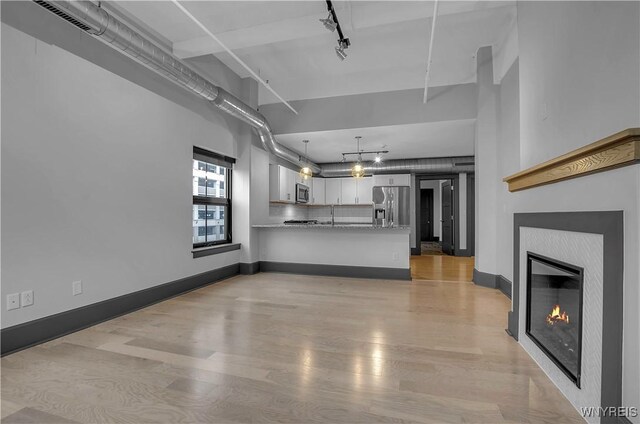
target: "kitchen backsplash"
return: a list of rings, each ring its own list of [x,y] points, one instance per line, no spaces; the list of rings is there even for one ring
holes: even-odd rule
[[[373,208],[371,205],[363,206],[341,206],[335,206],[335,223],[344,223],[353,224],[357,223],[368,224],[372,223]]]
[[[291,204],[270,204],[269,211],[269,223],[281,223],[288,220],[316,220],[320,223],[327,223],[332,221],[330,206],[311,206]],[[357,206],[335,205],[334,210],[336,223],[362,223],[367,224],[372,222],[372,206]]]

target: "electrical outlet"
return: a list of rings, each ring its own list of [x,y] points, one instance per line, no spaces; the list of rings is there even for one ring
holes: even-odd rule
[[[82,294],[82,281],[78,280],[80,281],[74,281],[72,284],[72,292],[73,296],[76,296]]]
[[[398,252],[393,252],[392,256],[393,260],[399,260],[399,256]]]
[[[20,308],[20,293],[15,293],[7,295],[7,310],[12,310]]]
[[[34,297],[33,290],[29,290],[21,293],[21,301],[22,307],[25,307],[33,305],[34,301]]]

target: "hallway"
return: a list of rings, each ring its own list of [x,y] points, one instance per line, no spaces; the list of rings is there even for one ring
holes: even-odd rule
[[[458,257],[442,255],[422,255],[418,256],[411,256],[410,261],[412,279],[427,280],[456,281],[471,282],[473,277],[474,257]]]

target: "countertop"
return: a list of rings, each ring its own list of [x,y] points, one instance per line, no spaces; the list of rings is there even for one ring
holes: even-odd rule
[[[276,223],[272,224],[260,224],[252,225],[253,228],[282,228],[305,229],[347,229],[370,230],[386,231],[389,230],[401,230],[410,229],[410,226],[383,227],[370,224],[343,224],[337,223],[333,225],[329,224],[291,224]]]

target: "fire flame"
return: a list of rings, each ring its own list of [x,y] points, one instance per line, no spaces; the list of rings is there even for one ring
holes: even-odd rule
[[[566,313],[566,311],[560,312],[560,305],[556,304],[553,308],[551,313],[547,316],[546,320],[549,325],[553,325],[557,322],[561,321],[567,324],[569,324],[569,317]]]

